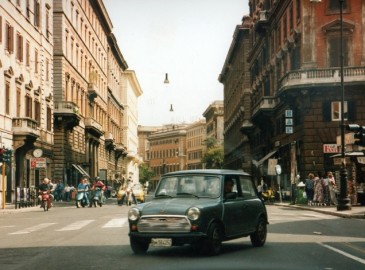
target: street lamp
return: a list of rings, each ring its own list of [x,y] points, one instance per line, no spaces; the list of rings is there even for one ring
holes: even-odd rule
[[[347,175],[345,157],[345,135],[344,112],[344,104],[345,100],[344,95],[345,91],[344,90],[344,57],[343,34],[343,6],[344,0],[339,0],[340,10],[340,56],[341,90],[341,158],[340,181],[340,192],[337,207],[337,211],[350,210],[351,208],[350,200],[347,194]]]
[[[337,211],[350,210],[351,208],[350,200],[347,194],[347,175],[345,157],[345,135],[344,112],[344,104],[345,100],[344,95],[345,91],[344,90],[344,57],[343,34],[343,8],[344,0],[339,0],[340,16],[340,71],[341,85],[340,83],[341,89],[341,122],[340,126],[341,132],[341,157],[340,180],[340,192],[337,207]],[[310,0],[311,3],[318,3],[322,2],[322,0]]]

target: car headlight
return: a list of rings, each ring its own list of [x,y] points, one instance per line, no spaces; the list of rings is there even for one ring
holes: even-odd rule
[[[140,217],[140,213],[139,209],[135,208],[131,208],[128,212],[128,219],[132,221],[135,221],[139,219]]]
[[[200,211],[199,208],[195,207],[191,207],[188,211],[187,213],[187,217],[191,220],[194,221],[198,219],[199,219],[200,215]]]

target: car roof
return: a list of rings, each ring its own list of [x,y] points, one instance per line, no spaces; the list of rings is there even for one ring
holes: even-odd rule
[[[163,176],[179,175],[192,174],[202,174],[221,175],[240,175],[249,176],[251,175],[241,170],[220,169],[197,169],[195,170],[187,170],[171,172],[164,174]]]

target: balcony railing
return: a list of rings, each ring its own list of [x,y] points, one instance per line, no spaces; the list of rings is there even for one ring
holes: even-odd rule
[[[327,69],[322,69],[304,70],[292,71],[287,74],[280,80],[278,92],[284,91],[288,88],[309,86],[314,84],[319,85],[332,85],[337,83],[340,84],[341,80],[341,75],[340,68],[331,68]],[[344,67],[344,83],[352,83],[361,82],[365,81],[365,67]]]
[[[61,101],[59,102],[55,102],[54,107],[54,113],[57,114],[79,114],[79,109],[77,105],[73,102],[65,101]]]
[[[252,115],[252,117],[254,117],[261,111],[265,111],[274,109],[276,105],[276,100],[274,97],[270,96],[262,97],[260,101],[254,105]]]
[[[104,131],[101,124],[98,123],[95,119],[88,117],[89,118],[85,118],[85,128],[89,130],[90,132],[95,134],[95,135],[99,137],[103,135],[104,133]]]
[[[40,136],[40,132],[37,127],[37,123],[38,124],[36,120],[26,117],[24,118],[13,118],[12,121],[12,129],[14,133],[14,135],[22,135],[29,136],[38,137]]]

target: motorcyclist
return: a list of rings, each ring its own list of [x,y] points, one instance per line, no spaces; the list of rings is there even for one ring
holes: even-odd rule
[[[51,208],[52,203],[51,205],[52,197],[51,192],[53,187],[50,183],[50,180],[48,178],[44,178],[42,183],[39,185],[38,190],[39,195],[38,198],[41,203],[42,199],[42,193],[44,192],[48,192],[50,196],[49,195],[48,208]],[[42,209],[42,204],[41,207]]]
[[[103,203],[104,201],[104,192],[106,188],[106,185],[101,181],[100,177],[96,177],[94,183],[92,187],[92,190],[96,190],[94,189],[99,188],[101,189],[101,198],[100,198]],[[91,206],[91,203],[90,204]]]
[[[130,191],[132,199],[134,204],[137,204],[137,201],[133,192],[133,186],[134,186],[133,182],[131,178],[128,178],[126,187],[124,188],[125,192],[123,195],[121,199],[121,205],[123,205],[124,200]],[[128,206],[128,199],[127,197],[127,203],[126,203]]]
[[[93,207],[90,204],[89,196],[88,192],[90,189],[90,187],[87,181],[87,178],[85,177],[83,177],[78,185],[77,190],[77,192],[81,191],[85,191],[85,194],[86,204],[90,206],[88,207]]]

